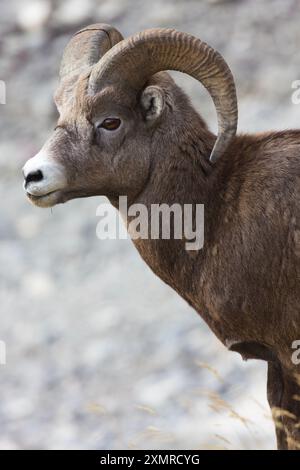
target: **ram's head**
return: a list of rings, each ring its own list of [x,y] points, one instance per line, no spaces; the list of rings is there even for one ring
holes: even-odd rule
[[[96,24],[79,31],[71,40],[64,52],[60,72],[60,83],[55,95],[55,101],[60,115],[54,132],[38,154],[24,165],[24,185],[28,198],[37,206],[48,207],[75,198],[96,195],[105,195],[113,199],[120,195],[126,195],[132,198],[142,190],[149,178],[152,166],[152,154],[159,152],[162,159],[168,150],[165,143],[160,149],[160,141],[168,142],[168,134],[173,142],[183,130],[184,122],[190,119],[179,105],[183,95],[165,70],[178,70],[193,76],[204,85],[212,97],[218,114],[219,134],[210,158],[213,163],[223,154],[236,131],[237,109],[234,82],[229,69],[220,55],[205,43],[187,34],[171,30],[154,29],[143,32],[124,40],[119,32],[108,25]]]

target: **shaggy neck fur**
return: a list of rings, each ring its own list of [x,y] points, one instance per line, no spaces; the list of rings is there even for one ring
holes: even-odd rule
[[[150,214],[152,204],[180,204],[183,208],[183,204],[204,204],[205,218],[205,234],[204,241],[210,239],[215,220],[210,214],[218,214],[220,201],[215,191],[219,172],[215,172],[208,160],[215,141],[217,137],[209,131],[205,123],[189,103],[182,91],[176,100],[176,109],[174,113],[176,120],[169,129],[164,129],[162,125],[156,130],[152,140],[152,164],[149,174],[149,179],[144,190],[130,203],[138,203],[146,205]],[[160,240],[149,239],[132,240],[144,260],[159,277],[173,288],[192,305],[197,309],[196,300],[198,287],[194,286],[195,279],[194,271],[200,268],[208,247],[195,251],[186,250],[185,244],[187,240]],[[166,123],[173,122],[169,118]],[[163,149],[168,149],[165,155]]]

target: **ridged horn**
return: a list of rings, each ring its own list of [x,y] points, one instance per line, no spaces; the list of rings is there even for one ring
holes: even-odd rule
[[[236,134],[238,115],[236,91],[233,76],[227,64],[220,54],[206,43],[188,34],[171,29],[150,29],[134,35],[118,44],[108,51],[105,55],[92,69],[89,83],[90,89],[95,90],[108,84],[121,83],[137,92],[142,89],[152,74],[165,70],[174,70],[186,73],[201,82],[211,96],[217,111],[218,125],[218,136],[209,159],[213,164],[223,155]]]
[[[100,23],[90,25],[80,30],[74,35],[65,48],[62,59],[60,69],[60,79],[62,80],[67,76],[75,73],[79,74],[85,70],[88,67],[98,62],[105,53],[117,43],[123,40],[123,37],[118,30],[109,25]]]

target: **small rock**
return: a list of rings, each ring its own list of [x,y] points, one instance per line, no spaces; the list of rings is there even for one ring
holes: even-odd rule
[[[29,295],[40,298],[43,298],[53,294],[54,288],[54,284],[51,278],[46,273],[40,272],[31,272],[25,277],[23,282],[25,290],[28,291]]]
[[[17,23],[20,27],[26,31],[41,29],[45,24],[50,17],[51,9],[51,3],[47,0],[25,0],[21,5],[18,10],[17,17]]]

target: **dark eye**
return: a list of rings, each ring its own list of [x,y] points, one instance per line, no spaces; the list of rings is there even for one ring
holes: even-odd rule
[[[111,131],[118,129],[121,123],[121,120],[117,118],[106,118],[100,125],[99,127]]]

